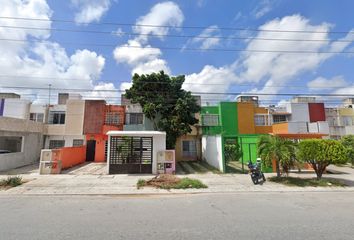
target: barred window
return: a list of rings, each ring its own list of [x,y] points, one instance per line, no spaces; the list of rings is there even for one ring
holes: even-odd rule
[[[49,149],[56,149],[61,148],[65,146],[65,140],[50,140],[49,145]]]
[[[219,115],[215,114],[204,114],[202,117],[202,125],[205,126],[219,126]]]
[[[73,139],[73,147],[82,146],[84,145],[84,140],[82,139]]]
[[[105,124],[108,125],[117,125],[121,124],[121,119],[119,113],[115,112],[106,112],[105,119]]]
[[[287,120],[287,119],[286,115],[273,115],[273,122],[275,123],[286,122]]]
[[[143,113],[127,113],[126,116],[126,123],[127,125],[131,124],[129,125],[143,124],[143,115],[144,117]]]
[[[266,126],[270,125],[268,123],[268,116],[266,115],[255,115],[254,117],[255,125],[258,126]]]

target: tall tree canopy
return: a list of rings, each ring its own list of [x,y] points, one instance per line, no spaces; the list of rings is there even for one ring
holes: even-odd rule
[[[200,112],[200,107],[195,99],[189,91],[185,91],[182,87],[186,77],[183,75],[171,77],[162,71],[158,73],[146,74],[141,75],[135,74],[132,79],[132,87],[126,91],[125,97],[131,100],[132,103],[139,103],[141,106],[146,117],[154,123],[154,130],[165,131],[167,136],[166,142],[167,148],[171,149],[175,147],[175,144],[178,137],[186,134],[192,131],[191,126],[199,122],[195,117],[195,113]]]

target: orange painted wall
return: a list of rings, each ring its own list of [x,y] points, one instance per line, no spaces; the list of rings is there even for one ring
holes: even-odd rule
[[[255,133],[258,134],[265,134],[272,133],[273,131],[273,130],[272,126],[255,126]]]
[[[96,141],[95,156],[95,162],[104,162],[106,161],[105,156],[105,143],[108,139],[108,136],[104,134],[90,134],[86,135],[86,140],[94,140]]]
[[[56,149],[52,150],[52,157],[54,161],[59,161],[59,159],[62,163],[62,169],[67,169],[85,162],[86,160],[86,146],[81,146],[79,147],[65,147],[60,149]]]
[[[274,134],[281,133],[288,133],[288,123],[276,123],[278,124],[273,124],[272,129],[273,127],[273,132]]]
[[[243,102],[239,102],[237,103],[238,117],[238,129],[240,134],[255,134],[254,114],[254,108],[255,108],[253,103]]]

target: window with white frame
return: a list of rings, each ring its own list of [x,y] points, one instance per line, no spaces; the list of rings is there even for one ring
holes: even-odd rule
[[[197,156],[197,152],[196,141],[194,140],[183,140],[182,143],[182,153],[183,157],[195,157]]]
[[[49,143],[49,149],[56,149],[61,148],[65,146],[65,140],[50,140]]]
[[[48,123],[51,124],[65,124],[65,115],[66,115],[64,111],[51,111],[49,115],[49,118]]]
[[[255,115],[254,117],[255,125],[258,126],[267,126],[269,125],[268,120],[268,115],[260,114],[259,115]]]
[[[285,115],[273,115],[273,123],[277,123],[286,122],[287,120],[287,116]]]
[[[39,122],[43,122],[44,118],[44,114],[42,113],[30,113],[30,120],[32,121]]]
[[[22,136],[0,136],[0,152],[1,154],[18,152],[22,152],[22,148],[23,138]]]
[[[73,147],[82,146],[84,145],[84,140],[82,139],[73,139]]]
[[[120,116],[118,112],[106,112],[105,119],[105,124],[108,125],[112,125],[116,126],[120,124],[121,124],[121,120]]]
[[[217,114],[205,114],[203,115],[202,116],[202,125],[205,126],[219,126],[219,115]]]
[[[132,125],[143,124],[143,117],[144,117],[143,113],[127,113],[126,116],[126,124],[128,125]]]

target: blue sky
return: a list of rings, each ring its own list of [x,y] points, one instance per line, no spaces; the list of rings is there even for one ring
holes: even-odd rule
[[[143,1],[139,0],[74,0],[68,1],[42,0],[16,1],[0,0],[4,9],[0,11],[0,16],[59,19],[72,21],[67,23],[60,22],[12,21],[0,19],[3,25],[46,27],[53,29],[36,34],[29,30],[24,30],[21,36],[16,29],[0,29],[0,37],[19,37],[28,43],[20,48],[3,44],[3,51],[8,50],[8,56],[0,58],[6,75],[33,76],[30,80],[0,77],[0,86],[29,86],[42,87],[50,83],[55,87],[70,88],[82,88],[114,90],[128,87],[132,72],[147,73],[163,69],[172,75],[186,74],[186,89],[201,92],[224,92],[285,93],[354,93],[353,72],[353,54],[293,54],[209,51],[211,49],[270,50],[311,51],[315,52],[330,51],[342,52],[353,51],[354,34],[349,32],[353,29],[354,17],[352,13],[354,2],[349,0],[341,0],[340,3],[329,0],[293,0],[252,0],[248,1],[218,0]],[[320,39],[323,42],[299,42],[247,40],[233,39],[238,37],[255,38]],[[145,28],[135,29],[130,26],[123,26],[103,24],[108,22],[119,23],[166,25],[171,27],[165,31],[161,28],[149,29]],[[233,30],[223,30],[223,27],[231,28],[310,31],[310,33],[258,32]],[[207,36],[222,37],[213,39],[181,38],[164,36],[159,38],[155,34],[170,35]],[[112,34],[53,31],[54,28],[82,30],[106,31]],[[91,92],[84,96],[114,98],[118,93]],[[34,94],[39,98],[45,93],[29,90],[23,93]],[[83,45],[83,43],[108,44],[108,47]],[[182,48],[197,48],[205,51],[189,51]],[[163,47],[176,47],[180,50],[167,50]],[[188,26],[199,26],[199,29],[189,29]],[[124,47],[138,45],[141,49]],[[125,34],[115,35],[116,30]],[[224,95],[213,98],[224,99]],[[322,34],[311,33],[320,30]],[[334,35],[333,31],[342,31]],[[132,32],[135,36],[126,36]],[[339,39],[346,41],[335,42]]]

